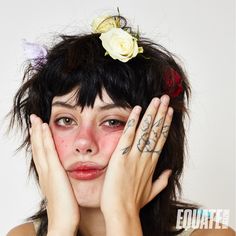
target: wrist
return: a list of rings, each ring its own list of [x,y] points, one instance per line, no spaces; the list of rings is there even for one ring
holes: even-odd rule
[[[142,231],[141,224],[139,216],[139,212],[138,214],[136,210],[131,212],[118,210],[119,211],[113,211],[113,213],[105,215],[104,216],[106,227],[106,235],[109,236],[117,236],[115,235],[124,236],[130,235],[143,236]]]
[[[47,236],[76,236],[77,234],[76,233],[72,233],[59,231],[58,230],[56,231],[48,231]]]
[[[101,210],[104,216],[104,218],[107,218],[108,220],[113,217],[116,216],[116,218],[121,217],[129,218],[134,216],[139,218],[139,209],[132,204],[127,204],[118,203],[120,204],[115,203],[117,204],[112,204],[112,205],[101,208]]]
[[[58,229],[49,229],[47,233],[47,236],[76,236],[77,234],[77,230],[68,230],[62,229],[56,228]]]
[[[48,227],[48,231],[47,236],[76,236],[78,231],[79,225],[79,223],[71,222],[66,222],[62,223],[62,220],[55,222],[55,220],[50,220],[49,218]]]

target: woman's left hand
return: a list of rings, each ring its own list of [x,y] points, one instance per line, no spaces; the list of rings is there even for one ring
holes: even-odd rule
[[[118,144],[110,160],[106,174],[101,199],[101,209],[106,219],[112,216],[116,213],[121,216],[127,214],[138,216],[141,208],[149,202],[163,190],[167,185],[171,170],[166,170],[160,175],[158,179],[153,182],[152,181],[153,174],[161,152],[167,137],[173,114],[173,109],[167,105],[169,105],[169,97],[165,95],[160,99],[154,98],[149,105],[143,117],[139,126],[138,127],[139,116],[141,111],[141,107],[137,106],[133,109],[130,115]]]

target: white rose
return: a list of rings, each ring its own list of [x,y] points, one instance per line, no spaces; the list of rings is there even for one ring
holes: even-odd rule
[[[92,27],[92,31],[95,33],[103,33],[108,31],[112,28],[119,28],[120,26],[120,19],[117,17],[110,16],[108,15],[103,15],[105,16],[101,16],[95,19],[94,20],[91,25]]]
[[[106,54],[109,54],[113,59],[117,59],[123,62],[126,62],[132,58],[137,56],[138,53],[142,53],[143,52],[143,48],[142,47],[138,47],[137,40],[137,39],[127,32],[120,28],[113,28],[107,32],[101,34],[100,39],[102,40],[102,44],[103,46],[106,50]]]

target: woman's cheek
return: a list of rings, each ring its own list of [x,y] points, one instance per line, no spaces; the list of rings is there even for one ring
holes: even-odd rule
[[[73,157],[73,145],[74,141],[76,138],[76,132],[73,131],[69,132],[70,131],[64,132],[59,130],[51,126],[51,130],[53,137],[55,145],[59,158],[63,165],[72,155]],[[99,152],[98,155],[104,159],[109,160],[115,149],[117,145],[122,134],[123,130],[119,130],[121,131],[113,132],[114,133],[97,132],[96,139],[95,137],[96,141],[94,140],[97,143]]]
[[[99,146],[103,156],[107,157],[109,160],[117,145],[122,134],[122,131],[118,131],[120,132],[115,132],[112,134],[107,135],[103,135],[100,137]]]
[[[71,151],[72,153],[71,147],[73,147],[72,143],[73,143],[74,138],[73,135],[65,135],[65,133],[62,134],[56,130],[52,130],[52,133],[55,145],[57,152],[58,155],[61,162],[64,163],[66,159],[67,160],[70,155],[71,157]]]

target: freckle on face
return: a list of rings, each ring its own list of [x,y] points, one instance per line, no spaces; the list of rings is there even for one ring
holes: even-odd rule
[[[68,144],[72,143],[72,137],[70,136],[64,137],[60,137],[62,136],[58,134],[56,130],[52,130],[53,134],[54,141],[59,158],[63,163],[70,155],[68,155],[70,151],[69,149],[70,145]]]
[[[64,133],[63,137],[57,130],[52,128],[52,131],[55,144],[57,152],[62,163],[62,164],[66,162],[74,155],[73,144],[76,138],[76,133],[72,132],[71,133],[66,135],[66,137]],[[117,145],[118,142],[121,135],[121,132],[118,132],[114,133],[105,135],[102,133],[97,135],[96,140],[97,138],[97,144],[100,151],[99,150],[98,156],[99,156],[104,160],[102,161],[108,162]]]

